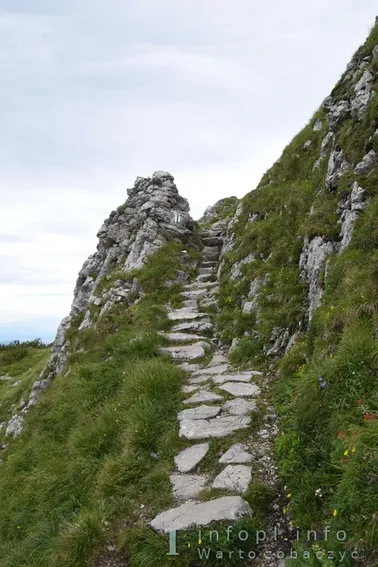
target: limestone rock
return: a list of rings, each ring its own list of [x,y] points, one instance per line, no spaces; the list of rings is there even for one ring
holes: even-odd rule
[[[241,372],[233,374],[225,374],[217,376],[213,376],[212,379],[214,383],[218,384],[222,384],[229,381],[244,382],[250,382],[252,378],[252,373],[248,371],[244,372]]]
[[[185,473],[189,472],[194,468],[200,463],[207,453],[209,449],[209,443],[203,443],[194,445],[180,452],[175,458],[175,462],[177,469],[180,473]]]
[[[8,424],[6,430],[6,435],[12,435],[13,437],[17,437],[22,433],[24,420],[23,416],[19,415],[20,414],[15,414],[11,419]]]
[[[198,439],[219,438],[225,437],[233,432],[247,428],[251,421],[250,417],[244,416],[226,416],[208,420],[184,420],[180,422],[180,436],[189,439]]]
[[[185,360],[190,361],[197,360],[205,356],[207,350],[211,348],[209,344],[205,342],[201,341],[202,342],[195,343],[191,345],[176,346],[168,347],[164,347],[160,348],[160,352],[170,355],[173,359],[178,360]]]
[[[178,420],[181,421],[185,419],[207,419],[215,417],[219,414],[222,408],[218,406],[199,405],[201,406],[193,408],[182,410],[178,415]]]
[[[199,371],[199,374],[204,375],[208,375],[221,374],[226,371],[229,370],[229,366],[226,364],[220,364],[215,366],[211,366],[204,368]]]
[[[359,162],[355,168],[354,172],[362,177],[367,177],[377,165],[377,156],[376,152],[372,149],[365,155],[361,162]]]
[[[211,331],[213,327],[212,323],[208,320],[199,321],[195,320],[191,322],[181,323],[176,325],[172,328],[172,332],[202,332],[202,333]]]
[[[372,86],[374,82],[374,77],[370,72],[366,70],[363,74],[361,78],[358,82],[354,87],[355,95],[351,102],[351,106],[352,116],[361,120],[366,112],[371,96],[371,92]]]
[[[235,521],[244,517],[248,517],[252,516],[252,511],[248,503],[239,496],[230,496],[199,503],[192,502],[188,502],[180,506],[161,513],[151,521],[151,526],[159,532],[167,533],[171,530],[186,530],[192,527],[199,526],[206,526],[216,521]]]
[[[260,388],[255,384],[251,384],[232,382],[228,382],[220,386],[220,390],[221,389],[235,396],[247,397],[258,396],[260,393]]]
[[[161,333],[168,341],[173,342],[180,342],[178,343],[185,342],[190,342],[199,341],[203,339],[204,339],[204,337],[199,335],[186,333],[177,332],[173,332],[171,333]]]
[[[232,491],[234,492],[243,493],[247,490],[252,477],[251,468],[247,466],[243,465],[228,465],[215,479],[212,486],[215,488]]]
[[[323,287],[320,280],[320,274],[327,256],[334,251],[334,247],[332,243],[325,240],[321,237],[314,237],[311,241],[305,240],[300,258],[299,265],[302,270],[301,275],[302,279],[308,283],[309,289],[308,293],[309,315],[309,319],[310,321],[315,310],[320,304],[323,293]]]
[[[191,404],[207,402],[214,402],[223,400],[222,396],[218,394],[204,390],[201,390],[190,398],[184,401],[185,404]]]
[[[207,480],[204,476],[194,475],[182,475],[174,474],[170,476],[170,480],[173,487],[173,493],[174,497],[178,500],[186,500],[194,498],[202,491],[206,484]]]
[[[251,401],[240,398],[236,398],[228,401],[223,405],[223,411],[224,411],[231,415],[242,416],[246,415],[257,409],[257,403],[253,400]]]
[[[343,151],[334,149],[331,153],[329,160],[328,165],[326,180],[327,187],[331,190],[335,190],[338,186],[341,178],[346,172],[350,170],[350,165],[344,157]]]
[[[196,312],[191,309],[183,307],[185,308],[174,310],[168,313],[168,319],[172,321],[188,321],[198,319],[207,319],[208,317],[206,313],[202,313]]]
[[[339,254],[347,247],[351,240],[355,223],[364,208],[367,204],[366,196],[366,192],[359,186],[357,182],[354,182],[353,188],[351,194],[343,204],[342,202],[339,211],[341,218],[341,227],[340,236],[341,240],[338,251]]]
[[[224,464],[239,464],[248,463],[253,461],[253,457],[248,451],[248,447],[246,444],[238,443],[232,445],[228,451],[219,459],[219,463]]]

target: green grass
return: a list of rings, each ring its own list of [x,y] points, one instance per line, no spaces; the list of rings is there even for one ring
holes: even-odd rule
[[[186,375],[171,360],[158,352],[163,338],[156,332],[169,327],[164,304],[177,298],[178,285],[167,288],[162,284],[168,279],[175,279],[176,269],[184,269],[180,261],[182,245],[170,243],[149,260],[145,268],[135,274],[142,286],[150,287],[151,291],[134,306],[116,305],[98,320],[94,328],[79,332],[77,320],[68,333],[73,347],[69,355],[70,375],[57,377],[35,406],[25,417],[25,428],[21,436],[11,442],[1,456],[0,497],[2,504],[0,519],[0,564],[4,567],[82,567],[96,563],[108,541],[120,541],[131,527],[137,527],[172,503],[169,474],[173,467],[173,458],[181,444],[177,434],[177,414],[182,402],[181,387]],[[13,391],[8,382],[0,383],[2,403],[0,409],[8,420],[7,407],[21,398],[21,390],[27,390],[35,378],[36,370],[42,369],[49,353],[46,349],[29,349],[27,356],[11,365],[1,367],[1,371],[21,378],[22,384]],[[120,548],[116,552],[121,557],[125,552]],[[0,443],[5,440],[2,431]],[[32,369],[24,373],[26,366]]]
[[[231,357],[236,364],[247,367],[259,365],[274,376],[281,376],[270,388],[281,419],[281,430],[276,449],[282,479],[291,495],[287,508],[293,524],[309,529],[319,529],[326,524],[348,532],[348,545],[358,547],[367,558],[367,564],[375,566],[378,543],[377,458],[378,430],[378,394],[376,378],[378,374],[378,195],[378,172],[374,171],[366,178],[358,178],[352,170],[370,148],[378,149],[378,139],[372,136],[377,126],[378,115],[377,96],[369,104],[365,118],[361,121],[345,120],[335,132],[335,144],[342,150],[352,167],[341,179],[337,190],[330,192],[325,184],[328,156],[315,171],[312,166],[319,157],[321,141],[327,132],[325,113],[321,108],[305,127],[285,149],[280,159],[266,172],[257,188],[242,199],[243,211],[234,227],[234,248],[226,257],[221,280],[217,324],[221,338],[229,345],[234,337],[242,339]],[[304,239],[319,236],[336,243],[340,240],[339,203],[348,197],[356,180],[371,200],[355,225],[351,244],[341,255],[331,254],[319,277],[324,289],[323,305],[317,310],[308,329],[305,313],[308,290],[300,278],[299,259]],[[286,355],[274,360],[267,360],[263,353],[271,344],[269,339],[274,328],[300,333],[298,342]],[[247,298],[251,282],[257,278],[261,282],[255,310],[249,317],[242,314],[243,299]],[[336,100],[353,94],[353,83],[343,77],[332,93]],[[372,47],[378,43],[378,25],[376,25],[364,46],[357,52],[356,59],[371,54]],[[241,279],[231,280],[229,275],[232,265],[250,254],[254,256],[254,262],[242,266]],[[313,132],[312,127],[317,117],[323,121],[323,131]],[[331,549],[335,542],[321,542],[320,547]],[[310,565],[337,565],[317,560]],[[378,65],[371,63],[369,69],[376,74]],[[302,146],[308,139],[312,142],[307,151]],[[253,214],[256,220],[252,223],[247,221]],[[319,377],[327,384],[321,388]],[[353,565],[350,559],[344,565]]]

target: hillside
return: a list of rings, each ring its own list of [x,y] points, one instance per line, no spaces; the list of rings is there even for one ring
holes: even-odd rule
[[[46,349],[30,344],[22,354],[0,355],[1,384],[0,559],[1,567],[132,567],[220,565],[298,566],[375,566],[378,561],[378,158],[378,22],[329,96],[253,191],[240,200],[232,196],[211,206],[197,224],[190,218],[188,202],[180,196],[171,174],[160,171],[147,178],[138,178],[125,203],[111,213],[98,233],[97,251],[85,262],[77,280],[71,312],[61,323],[49,360]],[[263,538],[263,532],[273,533],[277,527],[277,538]],[[217,530],[219,538],[211,539],[209,529]],[[177,541],[167,534],[175,528]]]

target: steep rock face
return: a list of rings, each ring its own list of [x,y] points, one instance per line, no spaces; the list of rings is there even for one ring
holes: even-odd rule
[[[128,197],[124,205],[113,211],[97,233],[99,241],[96,252],[85,261],[77,279],[70,314],[63,319],[58,329],[47,366],[33,385],[29,399],[22,409],[20,414],[13,415],[6,432],[16,436],[22,432],[23,416],[36,401],[42,391],[46,389],[55,375],[65,370],[70,346],[69,331],[76,325],[79,331],[89,328],[94,324],[91,315],[93,308],[101,316],[113,305],[122,302],[128,305],[136,302],[144,294],[136,278],[123,280],[122,275],[140,269],[148,258],[169,241],[174,239],[186,243],[194,234],[194,223],[189,213],[189,205],[187,200],[179,195],[173,176],[169,172],[157,171],[149,178],[138,177],[133,187],[127,191]],[[119,274],[120,278],[111,278],[114,273]],[[102,285],[105,280],[107,286]]]
[[[264,176],[258,187],[240,201],[232,218],[227,217],[227,224],[224,228],[220,270],[224,307],[221,322],[227,342],[233,335],[233,345],[239,344],[236,334],[258,338],[262,343],[263,351],[270,355],[281,355],[295,343],[294,337],[306,330],[322,300],[324,288],[333,259],[343,253],[351,243],[356,222],[370,203],[376,188],[378,140],[377,95],[378,77],[377,54],[378,46],[362,47],[353,58],[331,95],[326,98],[310,123],[285,150],[282,156]]]

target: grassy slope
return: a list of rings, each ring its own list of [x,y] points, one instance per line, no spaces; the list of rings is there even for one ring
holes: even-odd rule
[[[167,290],[163,287],[168,275],[173,277],[180,266],[180,244],[171,243],[150,259],[146,267],[134,275],[149,289],[153,281],[155,290],[133,307],[116,307],[100,319],[96,328],[73,337],[76,349],[86,343],[86,352],[76,352],[71,355],[69,376],[57,378],[26,418],[26,429],[19,439],[11,442],[5,454],[0,477],[0,563],[2,567],[43,566],[85,566],[107,542],[117,542],[119,535],[129,525],[136,526],[172,501],[168,477],[176,447],[176,415],[181,399],[182,372],[169,360],[157,354],[162,339],[155,331],[166,328],[167,320],[163,304],[178,297],[179,284]]]
[[[238,361],[251,360],[263,363],[262,344],[268,342],[273,327],[288,328],[292,334],[302,321],[307,291],[300,282],[298,263],[304,236],[323,236],[327,239],[337,240],[340,229],[336,212],[340,200],[349,194],[355,178],[368,194],[371,202],[356,224],[351,246],[338,257],[332,257],[322,306],[317,312],[306,335],[279,364],[281,376],[276,389],[276,399],[282,418],[282,433],[276,448],[283,477],[291,495],[287,508],[294,525],[315,529],[327,524],[346,530],[350,546],[358,544],[373,565],[378,539],[378,393],[377,382],[378,360],[378,171],[373,172],[368,179],[360,179],[352,173],[345,174],[336,192],[331,193],[324,188],[328,157],[314,174],[312,169],[326,131],[323,110],[318,110],[309,123],[284,151],[282,157],[264,176],[258,188],[244,198],[243,212],[236,226],[236,245],[225,266],[220,299],[222,311],[218,322],[224,340],[229,341],[235,336],[243,337],[245,331],[258,331],[259,338],[244,338],[235,356]],[[377,96],[371,104],[367,116],[360,125],[346,120],[337,133],[337,142],[354,165],[361,160],[367,148],[378,150],[378,137],[368,140],[377,127]],[[270,281],[262,286],[259,306],[262,316],[257,322],[255,315],[241,316],[241,296],[248,291],[250,280],[270,274]],[[243,267],[243,278],[237,282],[229,281],[228,266],[252,252],[258,261]],[[377,25],[357,56],[369,55],[373,46],[378,43]],[[348,87],[340,81],[332,94],[337,99],[348,94]],[[313,132],[312,127],[317,118],[323,119],[323,131]],[[255,223],[246,222],[252,213],[259,215]],[[312,141],[310,148],[302,148],[307,139]],[[320,385],[319,376],[327,383],[323,390]],[[327,565],[317,560],[312,565]],[[313,205],[314,215],[308,215]]]

